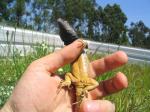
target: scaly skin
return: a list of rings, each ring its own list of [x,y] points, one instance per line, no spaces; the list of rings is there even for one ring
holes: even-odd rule
[[[85,54],[85,50],[83,50],[79,57],[71,64],[71,73],[66,73],[65,76],[65,80],[61,82],[60,87],[64,87],[67,86],[69,87],[72,83],[75,87],[76,91],[76,102],[73,104],[76,104],[75,108],[76,107],[75,111],[78,112],[80,105],[83,100],[83,98],[87,97],[87,92],[96,88],[99,84],[97,81],[89,77],[89,71],[90,69],[89,62],[86,52]]]

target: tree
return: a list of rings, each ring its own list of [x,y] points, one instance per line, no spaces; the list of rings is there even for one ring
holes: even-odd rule
[[[57,19],[61,17],[62,18],[66,20],[72,25],[79,35],[81,37],[103,42],[121,44],[128,45],[130,41],[132,45],[135,46],[139,47],[150,48],[150,29],[144,25],[145,24],[141,21],[140,21],[136,23],[132,23],[128,30],[128,28],[125,24],[127,20],[126,16],[121,9],[119,5],[116,4],[112,5],[107,4],[104,8],[97,4],[95,0],[1,0],[0,3],[0,21],[5,21],[6,23],[10,23],[19,27],[24,26],[22,27],[33,29],[39,31],[50,32],[57,33],[58,30],[56,26],[57,26]]]
[[[10,12],[9,8],[7,8],[10,4],[11,3],[15,0],[1,0],[0,3],[0,21],[4,20],[7,21],[9,20],[9,16]]]
[[[93,38],[94,34],[94,26],[96,19],[96,15],[95,17],[96,11],[96,4],[95,0],[73,0],[57,0],[52,3],[52,21],[56,21],[59,17],[66,19],[77,31],[80,34],[84,37]]]
[[[129,38],[131,39],[132,45],[133,46],[137,47],[141,47],[145,48],[146,46],[146,44],[149,39],[150,32],[149,28],[145,26],[145,24],[141,21],[135,23],[131,23],[131,28],[129,30]]]
[[[16,4],[15,8],[16,14],[17,25],[18,27],[21,23],[22,16],[24,15],[25,9],[25,0],[16,0]]]
[[[126,21],[127,21],[127,17],[126,16],[122,11],[119,5],[115,4],[113,6],[109,5],[106,6],[103,11],[102,20],[103,26],[102,30],[103,34],[102,35],[102,39],[104,42],[108,42],[112,43],[121,44],[121,43],[123,40],[127,42],[128,40],[126,34],[127,29],[125,25]]]
[[[80,25],[79,25],[81,21],[83,18],[83,4],[86,2],[83,0],[73,0],[75,1],[71,0],[57,0],[57,1],[55,0],[52,5],[52,16],[51,20],[55,22],[57,22],[55,21],[59,18],[62,18],[66,20],[72,25],[77,28],[79,28]],[[75,25],[76,21],[80,22],[78,23],[76,24],[78,25]]]
[[[149,29],[149,33],[144,42],[145,46],[145,48],[150,49],[150,31]]]

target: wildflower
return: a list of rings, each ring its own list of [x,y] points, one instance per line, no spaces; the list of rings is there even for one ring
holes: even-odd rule
[[[60,68],[59,67],[58,72],[62,73],[64,71],[62,70],[64,69]]]

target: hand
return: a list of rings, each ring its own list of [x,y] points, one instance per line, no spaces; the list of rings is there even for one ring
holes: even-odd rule
[[[1,112],[72,112],[72,109],[73,97],[69,97],[74,95],[74,92],[70,93],[67,89],[62,89],[58,94],[58,87],[60,83],[61,79],[58,75],[54,74],[55,71],[59,68],[66,64],[70,63],[77,58],[83,48],[82,47],[83,43],[78,40],[58,51],[46,56],[31,63],[21,78],[13,91],[12,95],[10,97],[7,102],[2,109]],[[111,102],[104,100],[95,100],[97,99],[101,97],[101,98],[105,96],[119,91],[127,87],[128,83],[126,76],[122,73],[118,72],[114,77],[108,80],[101,82],[98,88],[89,92],[89,96],[90,96],[89,100],[84,101],[81,105],[80,111],[83,112],[115,112],[115,108],[113,104]],[[128,59],[125,53],[121,51],[119,51],[115,53],[98,60],[91,62],[92,72],[91,78],[92,77],[96,77],[96,74],[102,74],[108,71],[118,67],[126,63]]]

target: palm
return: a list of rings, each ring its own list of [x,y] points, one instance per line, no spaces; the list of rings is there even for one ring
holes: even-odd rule
[[[31,107],[29,107],[38,111],[40,110],[42,112],[46,111],[49,112],[53,112],[55,109],[55,112],[60,112],[60,110],[66,111],[67,112],[71,112],[72,110],[70,95],[70,94],[67,90],[63,89],[62,88],[60,92],[58,89],[58,87],[61,80],[59,76],[50,76],[50,74],[48,73],[44,73],[39,67],[37,71],[35,67],[33,68],[35,69],[25,72],[25,73],[22,79],[20,80],[18,85],[15,90],[15,94],[13,94],[15,98],[15,99],[12,100],[18,103],[16,104],[21,104],[21,102],[25,102],[26,104],[21,105],[24,106],[29,103]],[[17,96],[18,99],[17,100],[15,96]]]

